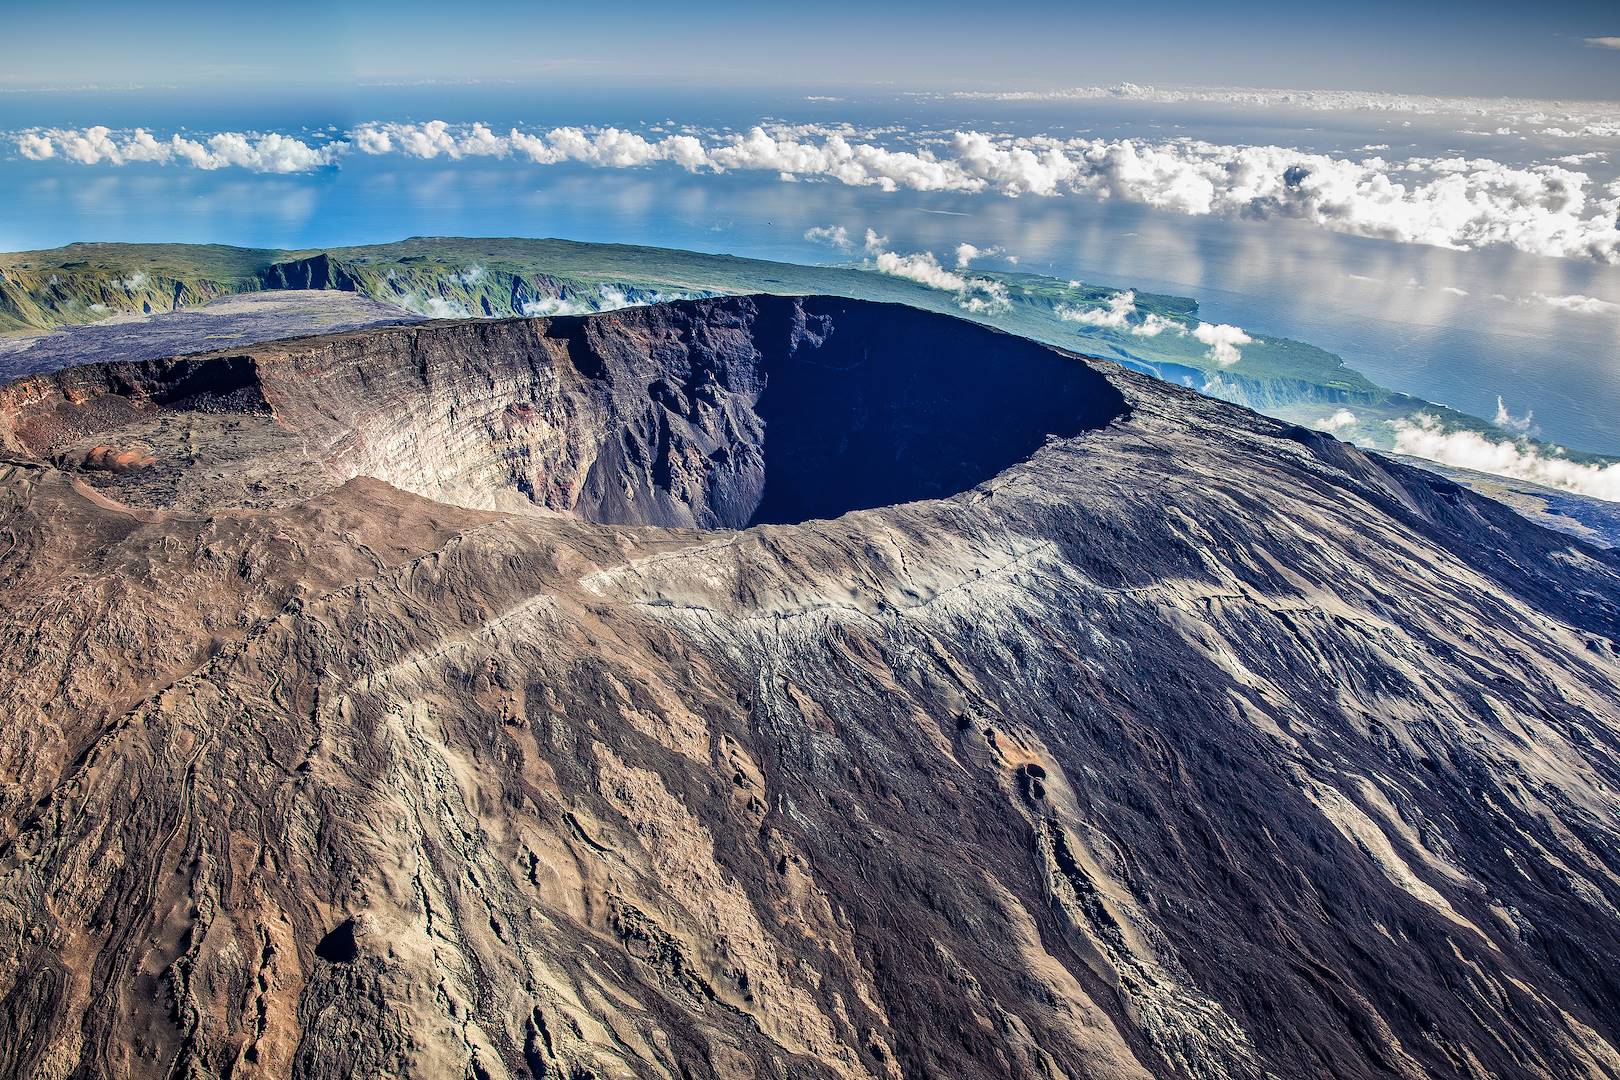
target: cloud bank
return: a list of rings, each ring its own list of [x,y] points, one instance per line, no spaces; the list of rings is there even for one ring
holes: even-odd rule
[[[1133,289],[1113,294],[1099,306],[1087,307],[1061,305],[1054,310],[1061,320],[1098,328],[1121,331],[1139,337],[1156,337],[1167,331],[1180,336],[1190,335],[1209,347],[1206,356],[1223,368],[1230,367],[1242,360],[1239,346],[1252,344],[1254,339],[1239,327],[1227,324],[1196,323],[1190,326],[1154,313],[1148,313],[1139,319]]]
[[[104,125],[82,129],[24,133],[15,140],[22,157],[32,160],[62,159],[84,165],[137,163],[182,164],[208,171],[231,167],[266,173],[300,173],[333,164],[347,147],[341,143],[313,146],[297,138],[276,134],[223,132],[199,141],[176,134],[162,141],[141,127],[120,136]]]
[[[742,133],[684,129],[678,133],[578,127],[499,133],[483,124],[455,125],[437,120],[421,124],[372,122],[327,143],[278,134],[221,133],[199,140],[176,134],[163,141],[142,128],[120,134],[106,127],[25,131],[11,138],[23,159],[118,165],[142,162],[291,174],[336,165],[347,155],[398,156],[424,160],[508,159],[543,166],[573,163],[612,169],[667,165],[695,173],[766,172],[785,180],[818,180],[890,191],[942,191],[1024,197],[1080,196],[1137,203],[1179,215],[1298,219],[1334,232],[1463,250],[1502,246],[1544,256],[1585,258],[1620,265],[1620,180],[1598,188],[1586,173],[1560,164],[1511,166],[1479,158],[1349,159],[1269,145],[1223,145],[1185,138],[1154,140],[994,135],[970,130],[941,134],[815,125],[761,125]]]
[[[1007,310],[1011,305],[1006,285],[992,279],[973,276],[946,268],[931,250],[905,254],[886,249],[887,239],[869,228],[865,231],[864,251],[870,257],[867,264],[881,273],[916,282],[930,288],[955,294],[958,306],[967,311],[979,314],[994,314]],[[847,233],[840,227],[830,230],[833,237],[847,239]]]
[[[1557,447],[1546,450],[1526,441],[1493,441],[1472,430],[1445,431],[1438,417],[1421,412],[1413,418],[1391,421],[1395,434],[1394,451],[1461,468],[1515,478],[1562,490],[1611,501],[1620,501],[1620,463],[1603,465],[1573,461],[1561,456]]]

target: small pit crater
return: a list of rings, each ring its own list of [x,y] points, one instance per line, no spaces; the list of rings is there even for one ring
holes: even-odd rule
[[[327,962],[337,964],[351,964],[359,955],[354,919],[346,919],[322,938],[315,947],[315,953],[318,958]]]

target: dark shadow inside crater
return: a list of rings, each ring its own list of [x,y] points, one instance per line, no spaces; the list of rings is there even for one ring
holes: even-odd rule
[[[352,919],[346,919],[317,942],[315,949],[316,957],[331,963],[351,963],[358,957],[358,944],[356,940],[354,923]]]
[[[763,422],[763,492],[743,524],[776,524],[835,517],[850,511],[948,496],[968,490],[1031,456],[1050,436],[1069,437],[1107,425],[1124,411],[1123,396],[1089,364],[1039,344],[957,319],[898,306],[811,297],[777,326],[782,310],[762,311],[758,337],[765,387],[754,408]]]

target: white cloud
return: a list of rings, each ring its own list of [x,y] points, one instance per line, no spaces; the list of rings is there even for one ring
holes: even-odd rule
[[[1578,314],[1602,315],[1620,313],[1620,304],[1581,294],[1551,295],[1533,291],[1529,296],[1521,297],[1516,302],[1527,305],[1541,305]]]
[[[29,132],[20,136],[17,141],[19,151],[26,158],[33,160],[45,160],[55,156],[55,147],[51,139],[38,133]]]
[[[1125,291],[1113,294],[1100,308],[1078,308],[1061,306],[1056,309],[1056,314],[1063,320],[1101,328],[1125,328],[1128,317],[1136,312],[1134,291]]]
[[[1539,135],[1559,138],[1584,139],[1596,138],[1609,139],[1620,137],[1620,123],[1611,122],[1607,123],[1594,122],[1579,125],[1569,128],[1554,126],[1540,129]]]
[[[1492,441],[1472,430],[1446,431],[1437,417],[1421,412],[1413,418],[1390,421],[1395,431],[1395,452],[1420,457],[1460,468],[1510,477],[1610,501],[1620,501],[1620,463],[1601,464],[1576,462],[1563,457],[1556,446],[1547,451],[1527,442]]]
[[[955,261],[957,269],[965,269],[976,259],[1004,256],[1005,252],[1001,246],[994,246],[987,248],[981,248],[971,243],[963,242],[957,245],[955,251]],[[1008,261],[1016,262],[1015,258]]]
[[[1611,49],[1620,49],[1620,36],[1601,36],[1597,37],[1589,37],[1584,39],[1585,44],[1589,46]]]
[[[958,304],[962,309],[972,313],[983,314],[999,314],[1010,309],[1011,303],[1007,289],[1003,284],[988,279],[970,278],[969,289],[958,296]]]
[[[1351,410],[1340,408],[1329,416],[1317,421],[1314,426],[1319,430],[1333,432],[1337,432],[1356,426],[1359,418]]]
[[[864,232],[863,249],[867,254],[876,254],[884,250],[888,242],[888,237],[878,235],[873,228],[868,227]]]
[[[1447,294],[1459,297],[1465,297],[1469,295],[1469,291],[1456,286],[1443,286],[1440,291]]]
[[[817,226],[806,230],[803,235],[804,240],[814,243],[822,244],[846,251],[853,247],[853,243],[849,237],[847,230],[842,226]]]
[[[174,135],[170,141],[174,157],[199,168],[210,170],[228,167],[236,167],[256,172],[275,173],[300,173],[333,163],[347,148],[346,142],[313,148],[300,140],[277,134],[255,135],[236,133],[224,133],[211,136],[202,144]]]
[[[639,167],[662,161],[669,161],[691,170],[705,164],[701,144],[692,136],[672,135],[651,142],[639,134],[611,127],[602,129],[585,129],[577,127],[562,127],[551,130],[544,137],[527,135],[515,129],[507,137],[514,153],[520,153],[536,164],[547,165],[570,161],[602,167],[619,168]]]
[[[1236,325],[1200,323],[1190,331],[1196,339],[1209,347],[1206,356],[1223,367],[1230,367],[1242,359],[1238,346],[1252,344],[1253,338]]]
[[[959,292],[969,287],[967,277],[943,268],[932,252],[922,252],[906,255],[891,251],[879,251],[875,259],[876,268],[882,273],[915,281],[933,288],[946,291]]]
[[[1134,336],[1152,338],[1169,331],[1184,337],[1189,331],[1184,325],[1155,313],[1148,313],[1138,321],[1131,321],[1138,313],[1133,289],[1113,294],[1100,307],[1080,308],[1069,306],[1059,306],[1054,311],[1062,320],[1104,329],[1122,330]],[[1081,282],[1071,281],[1070,287],[1079,287]]]
[[[1154,338],[1168,329],[1178,334],[1183,336],[1188,332],[1184,326],[1156,313],[1148,313],[1140,324],[1129,327],[1129,332],[1136,336]]]
[[[543,166],[570,162],[605,168],[636,168],[665,163],[694,172],[764,171],[788,180],[813,179],[883,189],[996,193],[1011,197],[1079,195],[1137,203],[1178,214],[1295,218],[1331,231],[1464,250],[1499,246],[1547,256],[1582,257],[1620,265],[1620,181],[1600,187],[1585,173],[1561,164],[1508,165],[1484,159],[1420,158],[1391,163],[1377,157],[1354,160],[1276,146],[1221,145],[1185,138],[1150,140],[996,135],[973,131],[936,133],[817,125],[760,124],[744,132],[701,130],[652,136],[616,128],[557,127],[541,133],[514,129],[502,134],[481,123],[459,126],[435,119],[424,123],[369,122],[354,127],[346,138],[312,146],[290,135],[225,132],[197,140],[176,134],[162,141],[141,128],[122,134],[105,127],[29,132],[12,136],[24,158],[60,157],[81,164],[176,163],[207,169],[238,167],[264,172],[298,172],[336,164],[346,153],[397,154],[424,159],[508,158]],[[1589,122],[1620,130],[1612,106],[1608,118]]]
[[[393,137],[386,131],[372,126],[361,126],[352,133],[354,143],[361,152],[370,155],[382,155],[392,153],[394,149]]]
[[[95,164],[105,159],[114,164],[122,164],[124,157],[117,145],[110,137],[111,130],[103,126],[92,126],[84,131],[72,130],[52,132],[42,137],[53,140],[58,145],[63,156],[81,164]],[[137,129],[135,135],[137,139],[145,133]]]
[[[485,270],[481,265],[473,264],[456,276],[465,285],[469,287],[476,285],[485,275]]]
[[[932,251],[904,254],[882,249],[886,239],[867,228],[865,246],[867,252],[874,256],[873,264],[878,272],[914,281],[934,289],[955,293],[958,304],[962,309],[975,314],[994,314],[1007,310],[1011,305],[1006,285],[991,279],[970,276],[944,268]]]
[[[1498,427],[1515,432],[1520,435],[1534,434],[1533,411],[1528,411],[1521,417],[1514,417],[1508,409],[1502,396],[1498,395],[1496,405],[1496,410],[1493,421]]]
[[[505,157],[511,150],[510,140],[496,135],[485,125],[477,122],[464,131],[454,130],[446,121],[434,120],[420,125],[408,123],[372,123],[360,125],[350,132],[350,139],[361,152],[372,155],[398,153],[421,159],[433,159],[442,155],[454,159],[477,156]]]

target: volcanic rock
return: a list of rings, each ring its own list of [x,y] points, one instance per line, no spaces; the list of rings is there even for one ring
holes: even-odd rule
[[[1620,557],[1543,529],[1445,480],[1167,384],[940,315],[851,300],[742,297],[567,318],[428,324],[282,342],[214,356],[73,368],[0,386],[0,702],[0,1076],[593,1077],[1547,1077],[1620,1075]],[[66,467],[96,446],[145,448],[154,462],[128,471]]]

